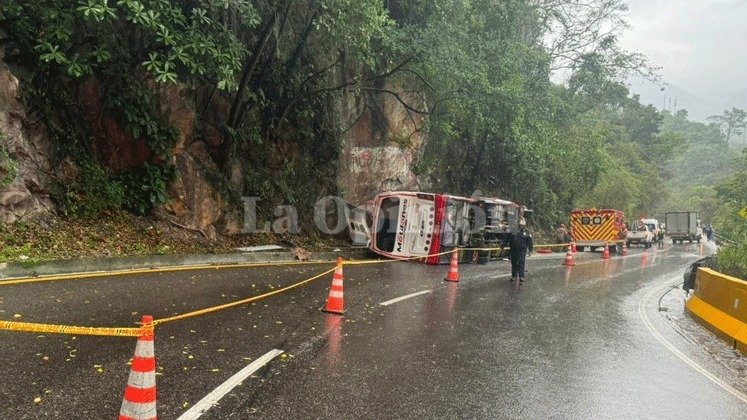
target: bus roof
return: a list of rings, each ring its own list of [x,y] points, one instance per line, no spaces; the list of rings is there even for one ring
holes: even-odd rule
[[[386,191],[380,193],[376,195],[376,197],[389,196],[396,196],[400,195],[407,196],[425,196],[434,197],[438,195],[449,198],[463,200],[471,202],[475,199],[466,197],[454,195],[438,193],[427,192],[419,191]]]

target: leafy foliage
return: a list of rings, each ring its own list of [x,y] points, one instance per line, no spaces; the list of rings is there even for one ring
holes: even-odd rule
[[[717,255],[719,271],[725,274],[742,279],[747,279],[747,240],[737,245],[727,246],[720,248]]]
[[[157,108],[158,103],[152,91],[132,77],[124,75],[107,86],[105,94],[104,108],[112,115],[117,116],[125,130],[135,138],[143,138],[147,140],[150,147],[157,156],[169,156],[178,134],[175,128],[169,126],[160,116]]]
[[[686,112],[680,111],[673,115],[666,113],[661,128],[665,136],[675,136],[680,137],[679,153],[675,153],[667,162],[664,171],[668,175],[667,188],[671,193],[667,200],[658,206],[661,212],[671,209],[699,211],[703,221],[713,221],[724,203],[716,194],[714,186],[733,175],[738,169],[738,152],[726,144],[725,138],[717,125],[688,121]]]
[[[59,149],[75,156],[83,174],[59,196],[71,214],[89,215],[121,208],[143,214],[167,200],[166,189],[177,173],[169,164],[177,133],[168,123],[158,96],[160,88],[179,82],[197,112],[195,136],[206,134],[210,124],[221,124],[207,150],[223,183],[230,184],[230,200],[242,195],[259,195],[271,204],[304,204],[334,192],[337,160],[347,111],[376,113],[385,98],[393,98],[413,116],[423,117],[429,143],[413,168],[435,189],[466,195],[479,192],[515,200],[536,210],[537,223],[546,228],[566,219],[573,207],[616,207],[635,217],[674,207],[691,206],[727,225],[723,194],[734,194],[738,183],[730,178],[734,151],[726,147],[744,119],[733,109],[717,124],[691,123],[685,113],[662,113],[633,97],[623,82],[626,73],[633,70],[655,79],[655,70],[641,55],[623,50],[617,41],[625,25],[623,0],[568,1],[564,0],[389,0],[254,0],[77,0],[46,0],[35,2],[10,0],[0,3],[0,25],[13,45],[5,59],[32,72],[31,96],[58,136]],[[102,81],[105,112],[135,137],[144,140],[154,152],[143,166],[123,174],[110,173],[95,161],[86,127],[79,123],[76,96],[77,84],[88,76]],[[408,148],[409,138],[388,126],[381,140]],[[561,71],[565,82],[554,84],[553,71]]]
[[[4,144],[0,143],[0,187],[8,186],[15,180],[17,173],[17,166],[14,160],[10,156]],[[0,133],[0,142],[4,141],[4,137],[2,133]]]
[[[86,159],[82,159],[78,165],[80,173],[72,183],[62,187],[62,191],[58,191],[54,195],[61,204],[63,212],[70,217],[93,218],[103,213],[118,209],[124,204],[126,192],[125,187],[120,180],[112,180],[102,167]]]
[[[145,214],[151,211],[155,207],[165,203],[167,199],[166,193],[169,181],[175,176],[175,167],[168,165],[150,165],[146,164],[118,177],[123,187],[124,193],[122,200],[123,207],[137,214]]]
[[[254,27],[258,22],[258,17],[252,5],[246,1],[220,1],[198,0],[181,3],[164,0],[147,1],[133,0],[79,0],[76,7],[70,7],[70,0],[47,0],[32,3],[12,0],[0,4],[0,19],[11,24],[4,25],[16,41],[22,45],[22,53],[33,55],[40,62],[50,66],[57,66],[70,77],[79,78],[121,63],[128,63],[130,68],[142,67],[152,74],[158,83],[175,82],[186,76],[212,74],[221,89],[235,89],[235,77],[246,50],[223,20],[224,16],[231,14],[237,17],[236,27]]]

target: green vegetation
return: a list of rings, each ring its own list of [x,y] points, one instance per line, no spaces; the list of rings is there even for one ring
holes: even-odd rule
[[[48,0],[33,2],[10,0],[0,3],[0,28],[6,35],[6,63],[24,70],[23,101],[47,122],[61,160],[72,157],[80,173],[73,181],[62,182],[55,196],[67,215],[87,218],[123,210],[146,215],[168,199],[168,187],[177,175],[172,154],[182,134],[202,140],[207,155],[201,163],[226,200],[240,208],[240,196],[261,196],[263,205],[289,204],[309,208],[320,197],[336,193],[336,167],[341,141],[357,113],[367,110],[383,143],[411,147],[411,134],[389,126],[381,114],[384,98],[398,102],[414,121],[422,119],[428,140],[413,168],[433,189],[464,195],[480,193],[514,200],[535,209],[539,228],[550,229],[566,218],[573,207],[609,207],[621,209],[631,218],[677,209],[697,210],[721,232],[742,235],[743,227],[732,217],[734,209],[747,203],[738,199],[738,151],[730,147],[743,128],[745,112],[733,108],[706,125],[689,121],[685,112],[671,114],[640,103],[623,84],[630,71],[656,79],[656,71],[642,56],[622,50],[617,40],[624,25],[624,1],[493,0],[279,0],[77,0]],[[123,135],[105,139],[111,142],[140,141],[146,149],[137,164],[115,169],[101,153],[101,135],[80,117],[90,111],[81,104],[81,91],[93,79],[100,88],[101,114],[114,121]],[[168,105],[173,93],[195,113],[188,122],[174,120]],[[7,159],[0,154],[2,173],[10,173]],[[566,75],[563,84],[555,82],[554,74]]]
[[[0,132],[0,187],[4,187],[9,185],[15,180],[17,173],[17,165],[10,156],[3,142],[3,136]]]
[[[715,210],[714,223],[716,230],[729,239],[732,245],[723,247],[719,250],[718,257],[719,267],[729,274],[742,279],[747,279],[747,221],[739,215],[740,211],[747,206],[747,159],[747,149],[744,149],[736,171],[725,178],[715,186],[715,197],[717,204],[713,206]]]
[[[717,254],[718,266],[719,272],[742,279],[747,279],[747,241],[743,241],[742,243],[736,245],[728,246],[721,248]]]

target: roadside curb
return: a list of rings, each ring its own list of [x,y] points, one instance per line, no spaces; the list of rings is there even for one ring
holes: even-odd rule
[[[126,272],[130,270],[154,270],[181,267],[192,267],[196,269],[215,268],[251,263],[289,262],[298,261],[297,257],[289,251],[275,251],[228,254],[196,254],[93,258],[51,261],[47,261],[36,263],[12,262],[0,264],[0,280],[45,276],[72,274]],[[311,252],[309,262],[334,262],[340,256],[346,259],[362,259],[372,256],[367,249],[341,249],[337,251]]]

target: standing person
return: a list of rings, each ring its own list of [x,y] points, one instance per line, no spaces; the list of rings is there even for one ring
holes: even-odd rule
[[[705,231],[707,239],[709,242],[713,240],[713,229],[712,224],[708,223],[710,224],[706,225]]]
[[[568,242],[569,236],[569,234],[564,223],[561,223],[559,227],[556,229],[555,234],[556,243],[559,244],[564,244]],[[561,247],[560,251],[563,252],[563,250]]]
[[[664,239],[665,233],[664,224],[661,224],[658,229],[657,231],[657,235],[658,247],[660,248],[664,248]]]
[[[525,261],[527,256],[531,256],[533,249],[533,240],[531,235],[526,226],[526,222],[524,218],[519,219],[519,231],[510,235],[507,239],[510,250],[512,275],[511,280],[512,281],[518,280],[519,282],[523,282],[525,277]]]

